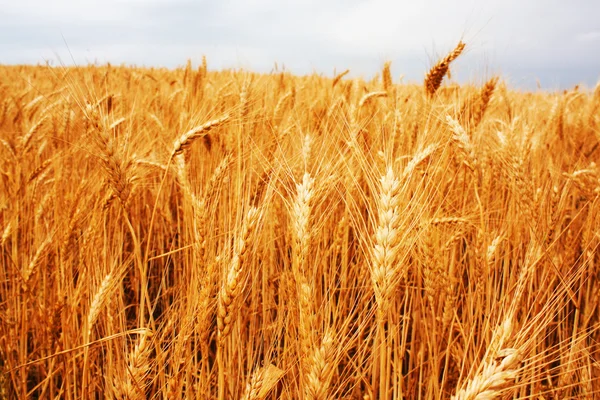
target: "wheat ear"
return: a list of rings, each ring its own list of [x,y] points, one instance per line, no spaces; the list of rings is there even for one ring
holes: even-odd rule
[[[448,71],[450,63],[456,59],[463,51],[466,44],[460,41],[451,53],[434,65],[427,74],[424,83],[426,94],[430,97],[432,97],[441,85],[443,79]]]
[[[241,398],[243,400],[263,400],[275,386],[285,373],[273,364],[269,364],[268,366],[258,369],[253,373],[251,378],[247,385],[244,393]]]
[[[388,93],[385,91],[376,91],[374,92],[370,92],[363,95],[359,101],[358,105],[358,109],[360,109],[367,103],[371,100],[376,98],[387,97]]]
[[[3,231],[2,235],[0,238],[0,247],[4,246],[5,242],[6,243],[12,232],[12,222],[8,222],[5,227]]]
[[[115,382],[115,386],[118,398],[122,398],[134,400],[142,400],[146,398],[146,386],[151,367],[150,356],[151,348],[146,339],[152,335],[149,330],[144,330],[134,348],[127,356],[128,359],[126,377],[124,381],[119,381]]]
[[[473,118],[473,123],[475,127],[481,122],[489,104],[492,95],[496,87],[498,81],[498,77],[493,77],[485,83],[484,87],[481,90],[478,108],[475,111]]]
[[[206,235],[207,227],[206,227],[209,215],[209,206],[216,193],[231,163],[232,158],[230,154],[226,155],[215,169],[211,177],[205,187],[202,195],[195,208],[195,212],[196,218],[198,250],[199,249],[198,258],[204,266],[206,263]]]
[[[438,146],[434,145],[435,144],[430,144],[423,149],[416,153],[408,163],[403,172],[402,178],[405,180],[410,179],[414,172],[417,167],[431,156]]]
[[[384,90],[389,93],[390,90],[392,86],[392,79],[390,65],[391,67],[391,62],[387,61],[384,65],[382,72],[382,77]]]
[[[313,195],[313,190],[314,180],[308,173],[304,173],[302,183],[298,184],[296,188],[297,192],[292,211],[294,240],[293,263],[294,273],[305,274],[305,266],[306,256],[308,252],[310,235],[309,228],[310,205]]]
[[[248,256],[249,242],[256,227],[260,214],[260,210],[255,207],[251,207],[247,213],[245,218],[239,235],[235,238],[234,247],[234,252],[229,264],[225,281],[220,290],[218,300],[218,314],[217,319],[219,334],[219,344],[222,345],[225,338],[231,331],[231,327],[234,321],[235,301],[241,292],[243,284],[243,268]]]
[[[27,266],[23,272],[23,284],[22,289],[26,292],[29,288],[29,282],[30,278],[34,273],[36,268],[39,263],[42,256],[46,249],[51,243],[51,237],[48,237],[38,248],[36,252]]]
[[[190,130],[182,135],[174,142],[173,149],[170,155],[173,157],[181,153],[192,144],[194,140],[206,136],[209,132],[211,130],[222,125],[229,120],[229,115],[225,114],[225,115],[219,118],[210,121],[204,124],[194,128]]]
[[[335,87],[343,77],[349,73],[351,71],[348,69],[340,73],[335,76],[332,83],[332,87]]]
[[[400,182],[395,176],[392,168],[388,168],[386,174],[381,178],[380,195],[378,207],[378,225],[375,235],[375,242],[372,255],[372,269],[371,276],[379,312],[385,315],[388,307],[389,299],[392,293],[399,245],[399,238],[400,216],[398,208],[399,206],[399,196]]]
[[[88,341],[91,337],[92,329],[106,301],[115,287],[115,283],[114,274],[111,272],[105,276],[92,300],[90,308],[88,313],[87,320],[87,332],[86,330]]]
[[[447,123],[453,133],[452,138],[457,145],[458,148],[460,149],[464,156],[464,164],[471,169],[475,168],[478,162],[476,155],[475,149],[467,132],[459,122],[448,115],[446,118]]]
[[[519,366],[522,359],[521,354],[517,349],[504,349],[499,352],[497,357],[484,365],[482,371],[469,381],[465,388],[460,390],[456,395],[451,398],[454,400],[482,400],[495,399],[502,395],[502,390],[515,380],[517,376]]]
[[[321,345],[315,349],[309,359],[308,373],[306,377],[306,382],[304,390],[305,394],[305,399],[310,400],[324,400],[328,398],[329,387],[333,370],[333,365],[330,360],[333,358],[333,337],[329,332],[324,335]]]

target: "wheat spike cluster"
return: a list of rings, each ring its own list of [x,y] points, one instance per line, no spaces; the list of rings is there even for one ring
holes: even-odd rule
[[[76,67],[0,66],[0,398],[15,399],[511,399],[600,399],[600,87],[528,92],[514,90],[501,76],[482,76],[480,81],[458,85],[449,74],[449,67],[460,69],[466,43],[460,42],[423,74],[423,82],[399,84],[388,61],[372,79],[356,78],[350,69],[328,75],[298,76],[277,68],[269,73],[210,69],[210,59],[173,69],[96,65]]]

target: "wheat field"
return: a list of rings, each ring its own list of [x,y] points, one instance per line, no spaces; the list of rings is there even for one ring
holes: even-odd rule
[[[264,75],[241,70],[208,71],[207,61],[173,70],[104,65],[81,67],[1,66],[0,77],[0,398],[87,399],[508,399],[592,399],[600,397],[600,204],[600,91],[576,88],[562,92],[522,92],[511,89],[501,77],[493,76],[482,83],[458,86],[448,75],[450,64],[464,51],[463,42],[423,73],[423,84],[397,84],[387,62],[372,80],[349,78],[347,74],[296,76],[279,69]]]

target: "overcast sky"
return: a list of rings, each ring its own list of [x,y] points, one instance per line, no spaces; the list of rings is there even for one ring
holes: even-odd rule
[[[246,0],[197,1],[187,0],[0,0],[0,63],[41,63],[51,59],[55,64],[85,64],[90,62],[174,67],[184,65],[188,58],[197,63],[206,55],[210,69],[233,67],[269,72],[276,63],[297,74],[316,72],[328,75],[348,68],[354,76],[372,77],[386,61],[391,61],[395,80],[419,81],[437,57],[446,53],[462,38],[468,45],[466,53],[458,59],[452,72],[462,81],[480,82],[496,72],[504,76],[513,87],[530,89],[536,87],[536,77],[546,89],[566,88],[578,83],[593,87],[600,77],[600,0],[457,0],[453,1],[329,0]]]

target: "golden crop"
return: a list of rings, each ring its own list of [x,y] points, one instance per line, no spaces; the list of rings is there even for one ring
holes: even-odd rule
[[[348,79],[346,71],[333,78],[238,71],[208,71],[205,64],[173,70],[107,66],[50,68],[27,66],[0,66],[0,398],[237,399],[386,399],[597,398],[600,394],[600,254],[600,85],[592,94],[578,88],[562,93],[523,93],[510,90],[495,76],[481,86],[442,84],[450,63],[463,52],[462,42],[425,75],[424,85],[394,85],[388,62],[374,80]]]

